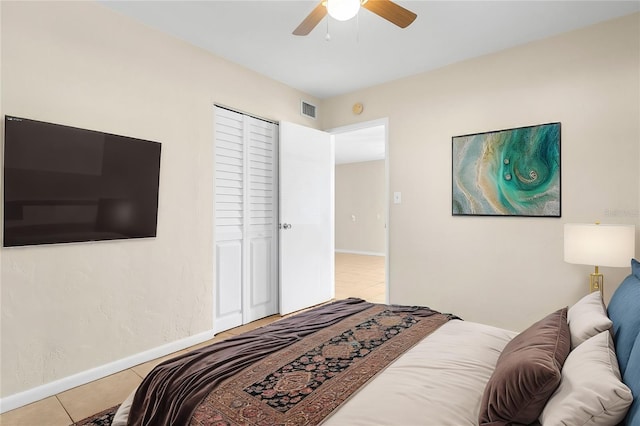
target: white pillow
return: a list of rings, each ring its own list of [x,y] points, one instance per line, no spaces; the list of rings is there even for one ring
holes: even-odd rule
[[[588,339],[602,332],[610,329],[613,323],[608,317],[604,304],[602,300],[600,290],[586,295],[569,309],[567,315],[567,321],[569,326],[571,338],[571,348],[572,350]]]
[[[569,354],[562,369],[561,382],[558,388],[547,402],[539,419],[543,426],[548,425],[580,426],[615,425],[621,422],[633,400],[631,390],[622,382],[611,335],[607,330],[587,340]]]

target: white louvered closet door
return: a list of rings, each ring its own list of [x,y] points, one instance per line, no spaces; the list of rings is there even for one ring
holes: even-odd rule
[[[274,314],[278,312],[277,247],[277,165],[278,125],[222,108],[215,107],[215,245],[216,261],[215,278],[215,319],[214,330],[218,332]]]

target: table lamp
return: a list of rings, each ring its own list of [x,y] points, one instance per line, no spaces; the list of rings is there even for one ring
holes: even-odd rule
[[[590,292],[599,291],[603,294],[603,276],[599,271],[599,266],[616,267],[628,267],[635,254],[635,225],[597,224],[564,224],[564,258],[565,262],[576,264],[593,265],[595,269],[594,273],[590,274]]]

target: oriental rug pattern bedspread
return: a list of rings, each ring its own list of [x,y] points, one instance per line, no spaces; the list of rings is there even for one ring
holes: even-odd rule
[[[144,381],[136,394],[129,417],[129,425],[189,424],[195,426],[214,425],[317,425],[359,388],[403,353],[453,317],[422,307],[375,305],[359,299],[348,299],[325,305],[202,349],[194,356],[190,354],[161,364]]]

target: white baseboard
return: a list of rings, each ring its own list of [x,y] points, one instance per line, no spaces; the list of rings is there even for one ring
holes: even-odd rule
[[[170,354],[214,338],[214,331],[207,331],[189,337],[165,344],[161,346],[94,368],[24,391],[0,399],[0,413],[6,412],[74,388],[135,366]]]
[[[339,249],[335,249],[335,252],[338,253],[355,254],[359,255],[378,256],[385,256],[385,253],[381,253],[364,251],[351,250]]]

